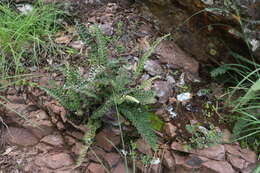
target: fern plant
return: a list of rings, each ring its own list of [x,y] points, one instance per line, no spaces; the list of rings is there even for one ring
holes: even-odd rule
[[[150,122],[149,111],[146,107],[146,105],[155,103],[155,97],[153,90],[145,90],[152,82],[156,77],[137,85],[136,81],[143,69],[144,62],[151,54],[160,41],[166,37],[159,38],[145,54],[141,57],[135,73],[124,67],[125,62],[120,59],[116,59],[108,60],[108,46],[109,42],[98,27],[94,26],[88,31],[85,26],[77,24],[77,30],[81,39],[89,48],[89,58],[90,68],[88,77],[84,77],[80,75],[79,71],[67,66],[62,71],[65,78],[64,84],[61,86],[54,85],[52,88],[40,87],[67,109],[76,115],[85,115],[87,111],[90,115],[84,117],[86,122],[96,122],[110,110],[117,108],[119,114],[123,116],[130,121],[140,134],[155,151],[157,147],[156,140],[156,136]],[[83,155],[90,144],[89,142],[84,150]]]

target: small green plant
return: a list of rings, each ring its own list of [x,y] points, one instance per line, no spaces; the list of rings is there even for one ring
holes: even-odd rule
[[[52,35],[57,29],[55,21],[57,20],[57,16],[63,12],[57,9],[52,5],[48,5],[44,4],[39,1],[34,6],[32,10],[26,14],[21,13],[13,6],[6,4],[0,4],[0,69],[0,73],[2,77],[6,76],[10,73],[19,73],[24,71],[24,63],[36,64],[38,59],[38,53],[41,47],[41,51],[45,49],[47,51],[48,48],[45,45],[46,40],[50,39],[50,35]]]
[[[211,118],[212,114],[214,110],[213,111],[213,106],[211,102],[209,101],[208,101],[202,105],[202,109],[203,107],[202,111],[203,115],[207,118]]]
[[[77,161],[77,165],[75,166],[80,166],[81,164],[84,160],[84,158],[86,154],[93,142],[94,136],[95,138],[96,131],[100,126],[101,125],[99,121],[92,122],[94,121],[90,120],[89,120],[86,126],[88,129],[89,130],[85,133],[83,138],[84,144],[83,148],[81,148],[81,149],[78,160]]]
[[[230,54],[237,60],[238,64],[227,64],[223,65],[212,71],[212,76],[216,77],[220,75],[227,74],[233,79],[235,87],[231,87],[228,98],[227,102],[231,109],[231,113],[234,115],[233,118],[235,121],[233,129],[233,136],[234,140],[247,141],[242,143],[252,146],[255,151],[259,151],[260,146],[258,140],[260,136],[260,118],[258,110],[260,107],[259,99],[260,97],[260,65],[255,62],[233,52]]]
[[[133,173],[137,172],[136,171],[136,165],[135,164],[137,155],[136,151],[137,147],[136,143],[135,143],[131,141],[131,149],[130,154],[132,161],[133,167],[132,165],[133,171]]]
[[[81,38],[88,47],[90,47],[89,56],[89,61],[90,65],[88,77],[81,76],[78,70],[67,66],[61,70],[66,78],[62,86],[53,85],[51,89],[39,86],[42,89],[57,100],[58,100],[60,104],[70,111],[72,115],[74,115],[76,119],[83,119],[83,122],[90,121],[97,121],[110,110],[116,109],[118,113],[128,119],[151,147],[156,150],[157,146],[156,141],[156,137],[150,123],[150,113],[146,105],[155,103],[154,91],[149,90],[145,90],[152,82],[156,77],[139,84],[136,83],[137,78],[139,77],[143,69],[144,62],[151,54],[156,46],[164,37],[158,39],[144,55],[140,59],[136,71],[132,73],[129,69],[124,66],[126,62],[119,59],[108,59],[108,41],[97,26],[91,27],[89,31],[83,25],[77,25],[78,32]]]
[[[151,163],[152,159],[152,157],[148,155],[142,154],[141,157],[141,161],[144,166],[144,167],[148,167]]]
[[[215,69],[211,72],[211,76],[215,78],[222,75],[228,75],[232,80],[227,81],[231,84],[229,95],[227,101],[226,99],[227,104],[231,109],[230,114],[231,112],[234,122],[233,133],[233,137],[235,141],[239,141],[243,144],[250,146],[257,152],[259,153],[260,143],[259,144],[260,132],[260,116],[259,112],[260,104],[260,64],[256,60],[252,52],[254,46],[251,41],[248,31],[248,21],[252,22],[245,17],[247,17],[240,14],[244,14],[240,10],[236,1],[231,0],[227,6],[231,8],[224,9],[216,9],[222,11],[231,15],[234,17],[240,26],[240,30],[236,31],[236,35],[243,39],[247,46],[249,52],[247,56],[243,56],[232,51],[230,51],[230,55],[234,58],[235,62],[231,64],[224,64],[219,67]]]
[[[203,148],[212,146],[221,143],[221,139],[222,133],[217,131],[213,125],[210,125],[210,128],[208,129],[204,127],[199,125],[200,124],[197,124],[193,125],[186,125],[186,129],[192,136],[190,139],[190,147],[187,148],[197,148],[201,149]]]

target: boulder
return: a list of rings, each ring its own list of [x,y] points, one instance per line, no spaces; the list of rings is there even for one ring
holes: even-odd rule
[[[217,173],[235,173],[234,169],[232,167],[229,163],[225,161],[220,161],[210,160],[201,164],[203,165],[203,166],[207,168],[216,172]]]
[[[185,72],[189,72],[191,74],[195,77],[199,77],[198,76],[199,63],[194,59],[188,55],[183,51],[172,41],[164,40],[158,45],[155,51],[155,54],[159,57],[159,61],[162,63],[167,64],[171,67],[174,68],[180,68],[184,70]]]
[[[113,145],[117,146],[120,142],[120,136],[115,133],[110,129],[106,129],[108,128],[104,129],[96,135],[95,140],[96,138],[96,144],[100,147],[107,151],[111,151],[112,150],[114,146]],[[110,143],[112,142],[113,144]]]
[[[9,127],[7,131],[6,132],[7,138],[7,142],[12,145],[16,145],[25,147],[30,146],[36,145],[39,141],[38,140],[28,129],[15,127]]]

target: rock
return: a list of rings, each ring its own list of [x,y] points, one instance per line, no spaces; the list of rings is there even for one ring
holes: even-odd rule
[[[32,10],[33,12],[34,7],[30,4],[16,4],[16,7],[19,12],[24,15],[26,15],[30,13]]]
[[[41,110],[36,110],[38,111],[34,111],[30,113],[30,117],[35,118],[42,120],[48,120],[49,118],[49,117],[45,111]]]
[[[183,165],[184,164],[186,159],[187,159],[187,156],[179,154],[179,153],[172,152],[172,155],[175,161],[175,164],[178,165]]]
[[[173,92],[172,85],[169,83],[165,81],[155,81],[153,87],[155,91],[156,95],[158,98],[160,103],[166,103],[171,96],[172,96]]]
[[[175,162],[173,157],[170,151],[166,150],[163,156],[163,165],[169,169],[174,169],[175,167]]]
[[[163,70],[159,63],[157,61],[148,59],[145,63],[144,66],[144,70],[146,70],[149,74],[153,76],[160,75],[163,73]]]
[[[225,129],[221,132],[223,133],[221,139],[221,143],[231,143],[231,138],[232,134],[231,133],[228,129]]]
[[[253,173],[253,170],[257,169],[257,166],[259,170],[259,161],[258,163],[246,165],[248,166],[246,168],[242,170],[242,173]],[[258,173],[256,170],[255,173]]]
[[[79,50],[83,48],[84,47],[84,43],[81,41],[73,41],[68,45],[75,49]]]
[[[181,144],[177,142],[172,142],[171,147],[171,149],[178,151],[185,152],[189,152],[185,150],[182,144]]]
[[[171,149],[178,151],[190,153],[205,157],[210,159],[217,160],[224,160],[225,158],[225,147],[222,145],[218,144],[207,148],[201,149],[192,149],[188,151],[185,150],[182,144],[175,142],[174,141],[171,145]]]
[[[257,157],[256,153],[255,153],[252,151],[246,148],[247,149],[241,149],[241,157],[247,161],[251,163],[255,163],[257,161]]]
[[[192,94],[188,92],[184,92],[186,93],[182,93],[177,95],[177,99],[179,102],[186,103],[192,98]]]
[[[15,127],[9,127],[6,133],[7,135],[7,142],[12,145],[17,145],[26,147],[28,146],[32,146],[38,143],[39,142],[37,138],[31,133],[30,132],[28,129]]]
[[[203,160],[196,156],[190,156],[185,162],[184,166],[185,166],[191,169],[200,168],[201,164],[202,166]]]
[[[92,173],[105,173],[105,171],[102,165],[101,164],[91,163],[90,163],[87,169],[88,170]],[[87,171],[86,173],[88,173]]]
[[[23,171],[27,173],[28,172],[40,172],[39,167],[37,170],[37,166],[32,162],[28,162],[24,167],[23,169],[25,170]]]
[[[163,6],[171,4],[171,1],[169,0],[149,0],[150,2],[158,5]]]
[[[123,162],[119,162],[116,167],[112,169],[111,173],[125,173],[126,171],[126,169],[125,164]],[[129,166],[127,169],[128,169],[128,173],[134,173]]]
[[[67,131],[66,133],[71,136],[79,140],[83,140],[82,139],[84,136],[84,134],[80,132],[76,131],[71,132]]]
[[[232,167],[228,162],[224,161],[217,161],[212,160],[202,163],[202,165],[211,170],[215,171],[217,173],[235,173],[234,169]]]
[[[116,153],[106,153],[104,157],[104,159],[108,164],[110,167],[111,168],[113,168],[117,165],[120,158],[120,155]]]
[[[59,130],[64,130],[65,128],[64,124],[62,122],[58,121],[56,125]]]
[[[49,135],[43,138],[41,141],[42,142],[58,147],[60,147],[65,144],[64,143],[62,136],[57,134],[51,134],[53,135]]]
[[[190,151],[190,153],[197,154],[197,155],[206,157],[210,159],[217,160],[224,160],[225,158],[225,147],[222,145],[219,144],[206,148],[198,150],[193,151],[195,150]]]
[[[239,150],[241,148],[237,145],[233,145],[225,144],[224,146],[227,153],[229,153],[236,156],[240,156],[241,154]]]
[[[21,97],[14,95],[8,95],[7,98],[11,103],[16,104],[25,104],[25,101],[23,97]]]
[[[116,167],[112,169],[112,171],[110,172],[115,173],[125,173],[126,172],[126,168],[124,163],[123,162],[119,162],[121,163],[118,163]],[[132,173],[131,169],[128,168],[128,173]]]
[[[49,110],[54,113],[58,115],[61,115],[61,118],[63,118],[62,115],[65,114],[66,114],[66,112],[65,108],[64,108],[61,106],[56,105],[52,103],[47,103],[46,106],[48,109]],[[66,119],[63,119],[64,122],[66,122]]]
[[[166,79],[168,83],[172,84],[172,85],[176,83],[176,81],[172,75],[167,75]]]
[[[64,137],[65,143],[69,146],[73,146],[76,142],[77,140],[74,138],[70,136],[65,135]]]
[[[149,170],[150,168],[150,173],[163,173],[162,170],[162,166],[159,164],[154,164],[150,165],[150,166]]]
[[[232,154],[227,154],[227,159],[231,165],[235,168],[240,170],[244,169],[245,165],[245,160],[242,159],[236,156],[230,155]]]
[[[26,126],[25,126],[29,131],[30,129],[30,131],[33,135],[39,139],[41,139],[45,136],[50,135],[53,131],[54,129],[51,127],[43,125],[39,125],[38,127]]]
[[[150,156],[154,156],[152,154],[152,150],[150,146],[142,139],[138,139],[136,143],[137,146],[137,150],[140,152]]]
[[[172,137],[171,138],[176,136],[176,133],[177,127],[176,127],[170,123],[165,123],[164,127],[163,128],[165,132],[168,137]]]
[[[95,162],[99,162],[99,161],[96,156],[98,156],[99,159],[104,160],[104,156],[107,154],[100,148],[97,147],[93,149],[88,152],[86,156],[89,160],[91,160]]]
[[[72,147],[71,151],[77,155],[79,155],[81,150],[83,146],[83,144],[82,143],[76,142],[74,146]]]
[[[192,170],[194,171],[188,170],[184,167],[182,166],[177,166],[175,170],[174,171],[170,171],[167,173],[192,173],[190,172],[195,173],[205,173],[203,172],[198,171]],[[208,173],[210,172],[205,172]]]
[[[173,41],[165,40],[158,45],[155,51],[155,55],[156,54],[160,57],[159,60],[162,63],[168,64],[170,67],[175,68],[181,68],[185,71],[188,72],[194,76],[198,77],[198,74],[199,64],[196,60],[189,56],[176,45]]]
[[[104,129],[99,133],[97,134],[95,138],[96,140],[96,144],[102,148],[107,151],[111,151],[113,148],[113,144],[112,146],[111,141],[116,147],[120,142],[120,136],[116,135],[114,132],[109,129]]]
[[[65,153],[58,153],[54,154],[49,154],[41,156],[40,156],[35,160],[35,164],[39,166],[45,166],[51,169],[56,169],[72,165],[73,164],[73,160],[71,158],[69,154]]]
[[[36,150],[37,148],[40,152],[45,154],[46,153],[53,149],[54,148],[48,145],[43,143],[40,143],[36,146]]]
[[[146,23],[142,23],[144,24],[141,24],[137,31],[138,35],[141,37],[143,37],[148,36],[148,37],[156,34],[153,29],[153,25]],[[147,46],[146,49],[144,50],[147,50]],[[143,48],[145,48],[144,46]]]
[[[55,170],[55,173],[79,173],[79,171],[75,170],[74,171],[72,166],[71,168],[69,168],[65,170],[64,171],[61,167],[61,170]]]
[[[109,36],[113,35],[114,30],[113,32],[113,30],[112,23],[107,23],[103,24],[99,25],[99,26],[101,30],[105,35],[109,35]]]
[[[225,147],[226,152],[227,152],[235,156],[241,157],[248,162],[253,163],[255,163],[257,159],[256,153],[255,153],[248,149],[242,149],[237,145],[232,145],[226,144]]]
[[[202,0],[203,3],[207,5],[213,5],[214,3],[214,1],[212,0]]]

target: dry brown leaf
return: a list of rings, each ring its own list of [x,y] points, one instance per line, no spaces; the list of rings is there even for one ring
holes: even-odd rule
[[[55,41],[56,43],[61,44],[66,44],[70,43],[71,39],[71,37],[69,36],[62,36],[55,39]]]

